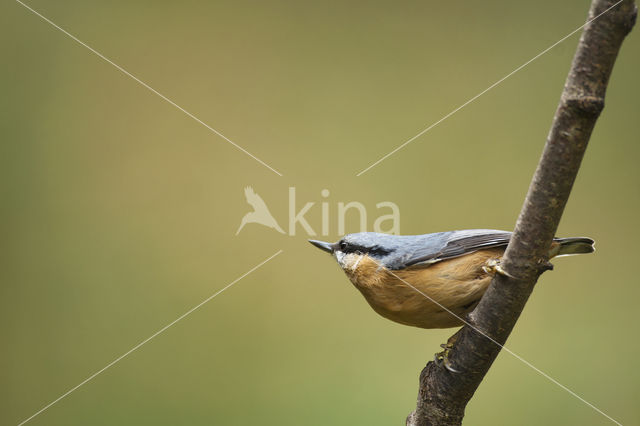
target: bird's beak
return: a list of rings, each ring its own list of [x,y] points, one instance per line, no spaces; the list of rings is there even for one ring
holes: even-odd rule
[[[330,253],[333,253],[334,249],[334,245],[333,244],[321,241],[313,240],[308,240],[310,243],[320,249]]]

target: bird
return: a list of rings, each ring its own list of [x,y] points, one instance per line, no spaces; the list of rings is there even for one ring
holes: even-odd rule
[[[237,236],[247,223],[258,223],[274,229],[283,234],[285,233],[271,214],[264,200],[254,191],[252,187],[247,186],[244,191],[247,203],[252,206],[254,210],[248,213],[242,218],[241,223],[236,233]]]
[[[371,232],[348,234],[335,243],[309,240],[311,244],[333,255],[354,286],[358,289],[375,312],[388,319],[401,324],[427,329],[456,327],[465,324],[464,318],[476,307],[496,273],[508,274],[500,267],[500,260],[512,236],[512,232],[489,229],[470,229],[418,235],[394,235]],[[594,252],[594,240],[587,237],[554,238],[548,253],[549,258]]]

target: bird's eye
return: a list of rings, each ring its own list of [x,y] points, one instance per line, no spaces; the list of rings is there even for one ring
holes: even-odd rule
[[[345,241],[340,241],[340,244],[339,245],[341,250],[344,251],[346,250],[348,245],[347,244]]]

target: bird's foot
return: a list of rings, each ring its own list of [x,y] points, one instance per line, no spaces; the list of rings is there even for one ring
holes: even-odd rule
[[[550,271],[554,269],[554,265],[548,260],[546,259],[542,259],[537,263],[539,263],[541,271],[543,272],[548,271]]]
[[[453,367],[449,359],[449,353],[453,347],[455,342],[457,339],[457,334],[449,339],[446,344],[441,344],[440,347],[444,349],[442,352],[435,354],[434,361],[436,365],[440,367],[444,366],[447,370],[453,373],[462,373]]]
[[[498,274],[514,279],[516,278],[503,269],[499,259],[492,259],[488,260],[482,268],[485,273],[493,275]]]

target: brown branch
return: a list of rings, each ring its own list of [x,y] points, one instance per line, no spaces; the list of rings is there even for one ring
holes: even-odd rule
[[[461,373],[453,373],[431,362],[421,372],[417,406],[407,419],[407,426],[461,425],[466,406],[502,348],[495,343],[504,344],[522,311],[539,277],[549,266],[547,254],[569,196],[594,125],[603,107],[606,88],[615,60],[623,40],[635,23],[637,10],[633,0],[623,1],[586,26],[580,39],[543,153],[532,181],[511,240],[502,261],[503,269],[514,278],[496,275],[480,303],[467,320],[472,327],[466,325],[459,331],[457,340],[449,355],[450,365]],[[617,0],[593,0],[589,13],[589,21],[616,4]]]

